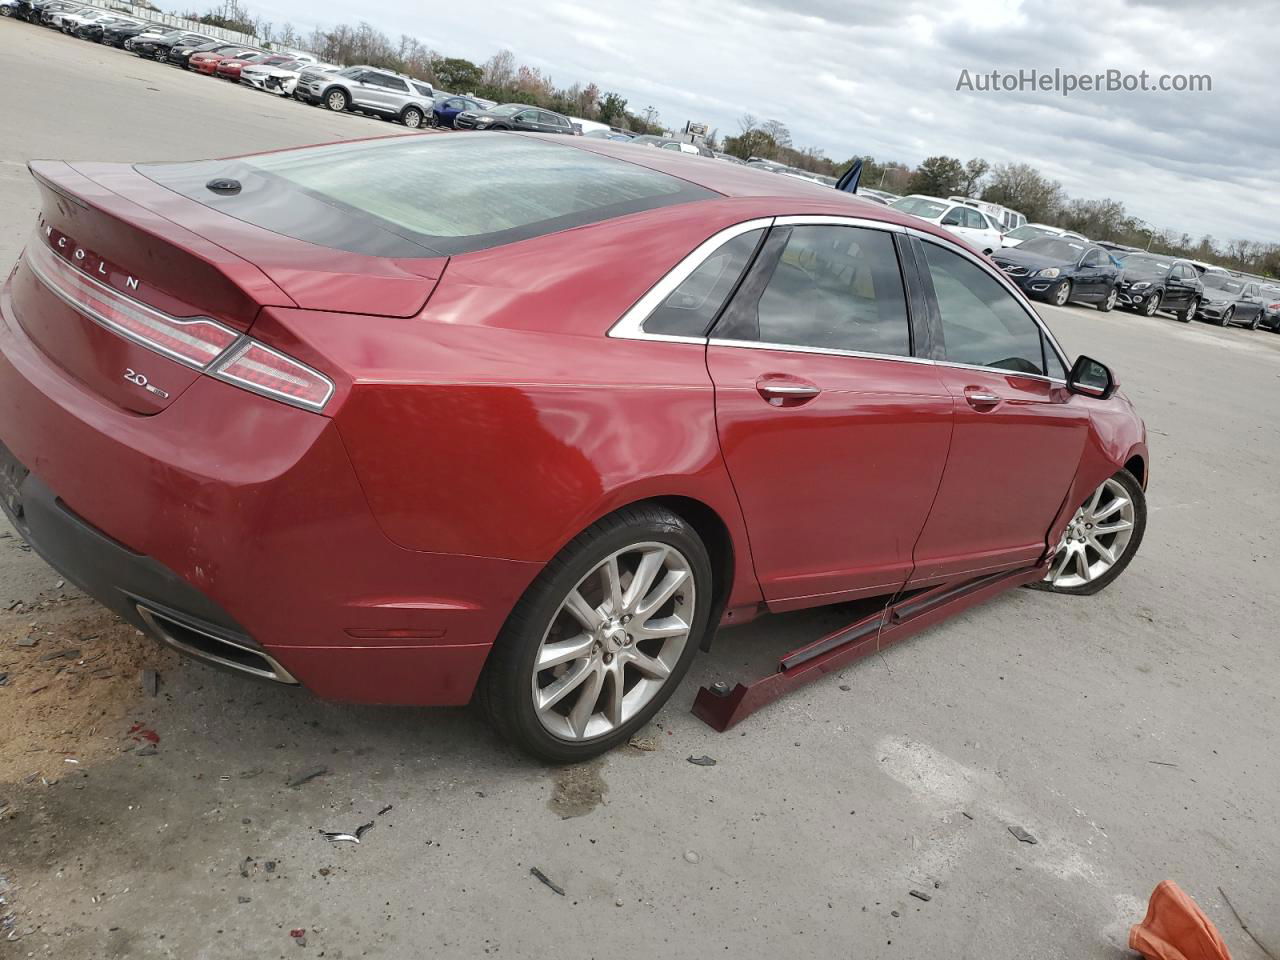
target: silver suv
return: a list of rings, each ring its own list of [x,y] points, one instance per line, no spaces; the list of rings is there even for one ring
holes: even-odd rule
[[[325,74],[317,70],[308,69],[300,74],[295,92],[298,97],[308,102],[320,104],[334,111],[356,110],[401,122],[411,128],[420,128],[431,117],[434,93],[430,84],[393,72],[362,65],[345,69],[335,74]]]

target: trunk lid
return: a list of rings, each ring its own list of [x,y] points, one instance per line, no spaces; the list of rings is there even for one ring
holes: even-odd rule
[[[39,225],[12,279],[12,306],[18,323],[50,360],[103,399],[134,413],[150,416],[167,408],[199,375],[214,353],[249,331],[264,305],[411,317],[423,309],[447,258],[419,259],[409,263],[325,248],[252,225],[170,190],[126,165],[34,161],[29,165],[42,193]]]

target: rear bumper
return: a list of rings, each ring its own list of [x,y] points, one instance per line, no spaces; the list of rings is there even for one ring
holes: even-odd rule
[[[492,643],[512,606],[540,568],[539,564],[408,550],[389,541],[375,523],[333,422],[202,376],[162,413],[139,417],[102,399],[53,365],[15,322],[7,285],[0,293],[0,441],[31,474],[21,484],[21,512],[5,508],[31,545],[70,580],[141,629],[162,635],[137,606],[172,615],[180,624],[256,647],[286,674],[322,697],[368,703],[439,705],[467,703]]]

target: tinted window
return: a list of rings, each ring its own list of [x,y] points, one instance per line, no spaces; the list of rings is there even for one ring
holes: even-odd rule
[[[1082,262],[1084,266],[1102,266],[1106,261],[1102,251],[1095,248],[1089,251],[1085,256]]]
[[[448,255],[491,247],[636,212],[717,196],[707,189],[644,167],[566,146],[521,138],[442,136],[355,141],[227,160],[140,164],[134,169],[171,189],[228,215],[276,232],[330,247],[381,256],[417,256]],[[227,176],[242,183],[238,195],[216,195],[205,187],[214,176]],[[460,169],[467,174],[450,185],[449,203],[440,203],[439,177],[454,177]]]
[[[433,92],[431,88],[420,84],[414,83],[412,85],[415,92],[421,96],[430,98],[433,96]]]
[[[644,323],[644,331],[651,333],[700,337],[705,335],[755,250],[764,231],[754,230],[726,242],[678,286]]]
[[[1044,373],[1043,350],[1039,328],[1008,290],[985,271],[970,261],[935,244],[926,242],[924,247],[941,316],[947,361],[1029,373]]]
[[[723,332],[728,339],[756,340],[769,343],[902,356],[911,354],[909,326],[903,283],[891,235],[886,232],[854,227],[828,226],[799,226],[790,228],[767,283],[755,304],[735,305],[733,322]]]

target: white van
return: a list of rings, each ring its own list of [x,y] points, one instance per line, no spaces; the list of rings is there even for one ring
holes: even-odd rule
[[[947,199],[956,203],[961,203],[979,210],[1000,224],[1006,232],[1017,228],[1027,223],[1027,217],[1019,212],[998,204],[974,199],[968,197],[952,196]]]

